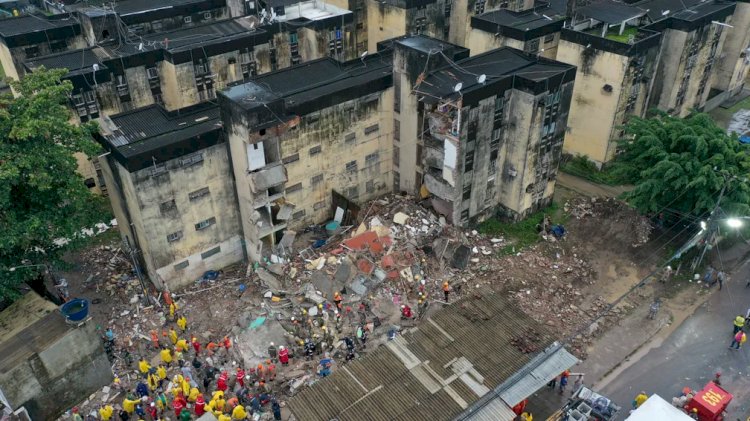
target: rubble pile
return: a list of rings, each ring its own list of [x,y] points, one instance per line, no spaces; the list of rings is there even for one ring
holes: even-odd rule
[[[629,243],[632,247],[638,247],[648,242],[653,229],[653,225],[647,217],[641,215],[634,209],[628,206],[625,202],[612,198],[601,199],[595,198],[584,198],[581,197],[570,200],[564,204],[564,211],[577,219],[581,219],[594,218],[606,220],[608,224],[617,225],[621,225],[627,228],[626,231],[630,234]]]

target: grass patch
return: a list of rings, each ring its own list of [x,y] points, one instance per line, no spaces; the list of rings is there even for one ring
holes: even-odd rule
[[[631,36],[635,37],[637,33],[638,29],[634,27],[629,27],[624,30],[622,34],[619,34],[619,28],[608,32],[604,38],[619,42],[626,43],[628,42]]]
[[[583,178],[596,183],[615,186],[620,184],[609,170],[599,170],[594,163],[589,160],[587,156],[576,156],[560,166],[560,170],[566,173]]]
[[[479,225],[478,230],[482,234],[490,236],[502,236],[511,243],[506,245],[499,250],[499,254],[504,255],[512,254],[530,246],[538,242],[541,238],[537,230],[537,225],[541,223],[545,214],[550,215],[553,224],[564,224],[568,216],[554,201],[550,206],[545,209],[532,214],[523,220],[518,222],[504,222],[494,218],[486,220]]]

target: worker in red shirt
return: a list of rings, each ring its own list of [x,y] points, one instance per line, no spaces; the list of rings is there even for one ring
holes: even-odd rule
[[[173,401],[173,408],[175,412],[175,415],[178,419],[182,410],[182,409],[186,407],[187,403],[182,393],[180,391]]]
[[[275,380],[276,374],[276,369],[275,365],[271,360],[267,360],[267,374],[269,381],[271,381]]]
[[[202,416],[205,412],[205,400],[202,394],[199,394],[196,400],[194,409],[197,416]]]
[[[411,309],[410,306],[406,305],[402,305],[401,308],[401,318],[404,319],[409,319],[413,318],[413,314]]]
[[[245,384],[244,383],[245,371],[240,367],[238,367],[236,373],[236,377],[238,384],[239,382],[240,387],[244,388]]]
[[[228,386],[227,387],[228,374],[226,371],[222,371],[218,380],[217,381],[217,387],[220,391],[224,392],[227,390]]]
[[[284,346],[280,346],[278,355],[279,361],[282,365],[287,365],[289,361],[289,353],[288,349]]]

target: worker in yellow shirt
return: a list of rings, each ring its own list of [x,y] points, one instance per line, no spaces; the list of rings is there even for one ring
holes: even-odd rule
[[[232,412],[231,416],[233,420],[242,420],[246,419],[247,415],[246,411],[242,405],[237,405]]]
[[[106,421],[110,420],[113,414],[114,410],[112,406],[110,405],[105,405],[99,409],[99,413],[101,421]]]
[[[195,402],[200,392],[196,387],[192,387],[194,388],[191,388],[188,395],[188,402],[193,403]]]
[[[169,337],[170,341],[174,344],[176,344],[178,339],[178,335],[176,331],[174,329],[170,329],[169,333]]]
[[[218,421],[231,421],[232,418],[229,416],[225,414],[222,413],[218,415]]]
[[[633,407],[633,409],[636,409],[642,405],[648,398],[648,396],[645,391],[641,391],[634,399],[632,403]]]
[[[150,365],[144,357],[141,357],[139,361],[139,369],[142,375],[146,375],[151,367]]]
[[[181,315],[177,320],[176,322],[178,326],[183,332],[186,330],[187,320],[184,315]]]
[[[165,347],[160,351],[160,355],[162,362],[166,364],[168,366],[170,366],[172,361],[172,354],[171,350]]]
[[[140,402],[138,401],[140,400],[132,400],[128,398],[130,397],[125,397],[122,404],[123,410],[125,410],[128,414],[132,414],[135,410],[135,405]]]
[[[167,372],[165,367],[161,365],[159,365],[157,369],[157,374],[159,379],[161,380],[166,379],[167,375]],[[171,358],[171,353],[170,356]]]
[[[173,302],[171,304],[170,302],[169,310],[170,320],[174,320],[174,319],[176,312],[179,308],[177,304]]]
[[[186,339],[180,339],[176,342],[175,346],[176,348],[179,352],[184,352],[188,350],[188,344]]]
[[[147,379],[148,385],[150,390],[153,391],[157,388],[159,384],[159,380],[157,376],[157,375],[152,372],[150,372],[147,377]]]

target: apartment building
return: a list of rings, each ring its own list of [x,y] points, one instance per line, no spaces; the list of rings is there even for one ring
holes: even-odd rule
[[[109,192],[109,197],[121,233],[126,243],[136,250],[144,266],[144,271],[158,288],[175,289],[192,283],[207,270],[225,266],[243,260],[242,236],[234,184],[225,136],[221,123],[218,105],[203,103],[175,111],[167,111],[158,104],[99,119],[102,133],[99,140],[107,152],[99,158]]]
[[[458,225],[481,221],[496,214],[515,219],[519,219],[549,204],[552,199],[576,72],[574,66],[528,55],[507,46],[459,61],[431,72],[414,86],[415,93],[421,96],[417,109],[426,123],[426,130],[422,137],[425,152],[421,157],[426,188],[433,194],[432,203],[436,210]],[[458,69],[471,69],[470,73]]]
[[[646,28],[646,12],[639,7],[619,3],[599,2],[578,8],[571,27],[562,29],[557,52],[557,60],[577,66],[576,80],[564,144],[564,152],[576,155],[585,155],[599,166],[614,158],[617,148],[617,140],[622,138],[622,126],[631,115],[643,116],[649,106],[649,97],[660,57],[662,34]]]
[[[231,87],[218,95],[222,118],[229,143],[245,243],[249,257],[254,260],[277,252],[279,244],[283,244],[284,231],[330,220],[339,211],[343,217],[358,204],[391,191],[392,181],[392,162],[390,158],[393,100],[390,55],[385,52],[341,64],[329,57],[257,77],[253,81]]]
[[[717,63],[722,53],[723,44],[729,30],[728,26],[735,9],[735,3],[726,3],[717,1],[700,3],[683,10],[661,10],[661,0],[649,0],[637,3],[639,7],[647,9],[647,15],[654,23],[647,26],[648,29],[661,32],[663,37],[661,57],[655,74],[660,76],[655,79],[649,105],[679,116],[685,116],[694,110],[703,110],[710,93],[712,84],[717,73]]]
[[[447,40],[449,36],[451,18],[453,11],[452,0],[366,0],[368,37],[368,51],[376,51],[380,42],[406,35],[424,35],[438,39]]]
[[[750,27],[750,2],[744,0],[736,1],[734,13],[729,21],[730,26],[726,30],[727,34],[717,63],[716,74],[712,88],[719,103],[740,93],[744,87],[750,68],[750,31],[746,30]]]
[[[474,17],[480,16],[487,13],[502,10],[506,10],[516,12],[521,12],[534,9],[535,6],[546,7],[547,3],[541,2],[537,5],[534,0],[447,0],[449,5],[445,8],[450,11],[448,27],[447,29],[448,35],[446,39],[455,44],[467,46],[467,39],[472,28],[471,23]]]

